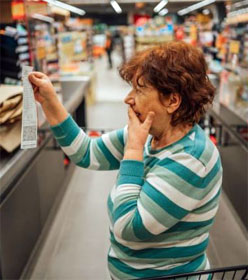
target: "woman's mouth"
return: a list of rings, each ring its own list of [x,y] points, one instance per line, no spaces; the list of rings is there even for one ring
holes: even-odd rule
[[[140,113],[136,111],[132,108],[132,109],[135,114],[138,119],[141,115]]]

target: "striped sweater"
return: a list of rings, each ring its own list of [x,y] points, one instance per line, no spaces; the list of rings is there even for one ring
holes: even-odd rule
[[[95,139],[89,138],[69,116],[64,122],[52,127],[53,134],[64,151],[77,166],[97,170],[112,170],[119,169],[117,180],[108,198],[108,210],[110,221],[110,237],[111,245],[108,256],[108,264],[112,279],[134,279],[167,275],[201,270],[207,267],[206,249],[208,244],[209,232],[218,208],[222,179],[222,168],[219,154],[217,149],[199,126],[195,125],[182,139],[170,145],[158,150],[152,150],[151,145],[152,136],[149,136],[144,148],[144,162],[132,160],[123,160],[124,149],[127,136],[127,128],[111,132]]]

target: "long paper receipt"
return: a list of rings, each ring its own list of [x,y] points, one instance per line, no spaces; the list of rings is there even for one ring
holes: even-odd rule
[[[29,82],[28,75],[33,69],[33,67],[29,66],[23,66],[22,70],[23,90],[23,103],[22,120],[21,141],[21,149],[27,149],[36,148],[37,146],[37,113],[34,95],[33,89],[31,83]]]

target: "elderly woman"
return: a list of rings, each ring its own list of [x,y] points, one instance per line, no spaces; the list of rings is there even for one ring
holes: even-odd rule
[[[125,99],[125,103],[129,105],[128,113],[129,121],[126,128],[112,132],[96,139],[90,139],[76,124],[59,101],[49,80],[44,74],[37,72],[30,74],[29,78],[35,90],[35,96],[42,106],[55,137],[64,151],[74,163],[81,167],[98,170],[110,170],[119,169],[119,175],[108,199],[108,210],[110,221],[110,237],[111,245],[108,256],[109,271],[113,279],[136,279],[150,277],[155,277],[200,270],[208,268],[208,260],[206,254],[210,229],[217,211],[222,179],[222,168],[218,151],[197,123],[214,97],[214,89],[207,76],[207,67],[202,52],[186,43],[172,42],[137,54],[119,70],[121,77],[132,85],[132,89]]]

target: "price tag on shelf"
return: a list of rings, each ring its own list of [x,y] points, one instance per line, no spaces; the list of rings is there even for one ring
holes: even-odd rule
[[[40,60],[44,59],[46,56],[46,48],[42,46],[37,46],[36,51],[37,59]]]
[[[36,106],[33,89],[31,83],[29,82],[28,75],[33,69],[33,67],[27,66],[23,66],[22,70],[23,90],[23,105],[22,120],[21,141],[21,149],[27,149],[36,148],[37,146],[37,113]]]
[[[229,50],[230,48],[230,53],[235,54],[239,54],[240,46],[240,42],[236,40],[231,40],[230,43]]]

